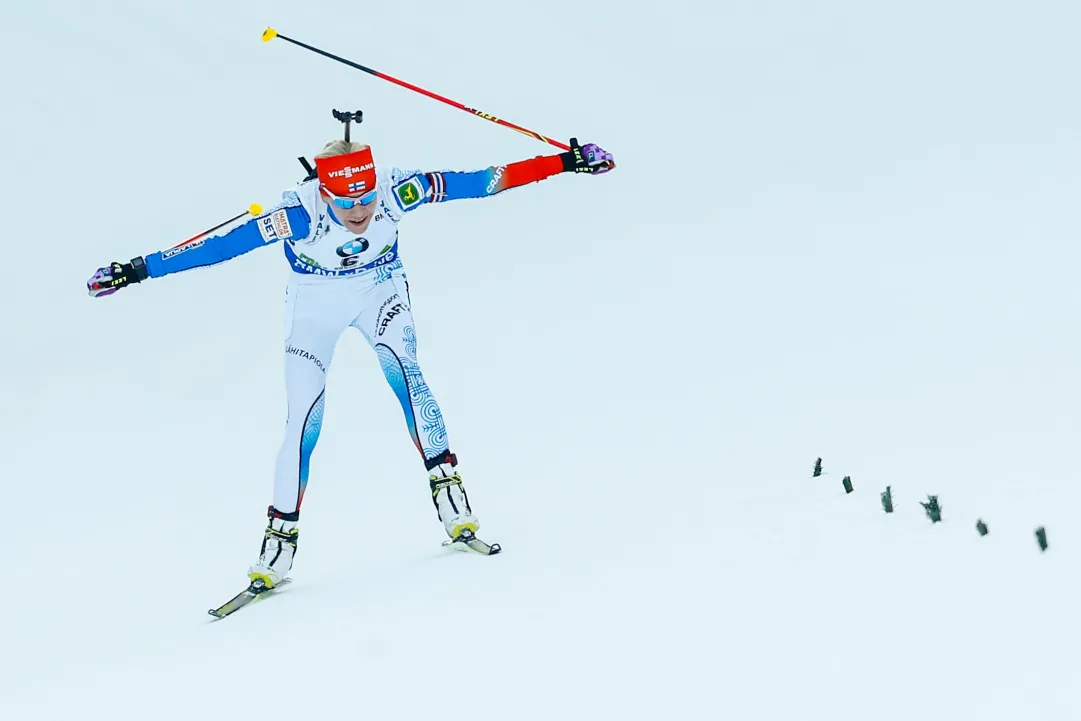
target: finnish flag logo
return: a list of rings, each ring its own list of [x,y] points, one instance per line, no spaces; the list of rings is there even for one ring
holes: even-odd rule
[[[348,188],[350,192],[359,192],[364,190],[367,184],[363,181],[359,181],[357,182],[349,183]]]

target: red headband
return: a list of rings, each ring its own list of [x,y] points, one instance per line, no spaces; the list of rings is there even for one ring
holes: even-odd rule
[[[376,174],[370,146],[369,148],[347,154],[315,159],[318,176],[321,182],[334,195],[350,195],[373,190],[376,186]]]

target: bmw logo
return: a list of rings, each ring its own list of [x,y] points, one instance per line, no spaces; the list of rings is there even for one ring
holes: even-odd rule
[[[347,257],[361,253],[368,249],[369,245],[368,241],[362,238],[353,238],[335,250],[340,257]]]

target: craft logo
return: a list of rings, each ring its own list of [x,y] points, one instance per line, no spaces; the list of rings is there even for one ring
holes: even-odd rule
[[[328,178],[332,178],[343,177],[347,179],[352,177],[355,174],[359,174],[363,172],[374,168],[374,163],[369,163],[358,167],[352,166],[348,166],[344,169],[328,172]]]
[[[487,187],[487,193],[492,194],[497,186],[502,176],[506,166],[500,166],[496,168],[493,178],[492,178]]]
[[[381,318],[383,313],[389,305],[395,301],[400,299],[399,295],[395,293],[385,300],[381,306],[377,314],[377,319]]]
[[[405,310],[403,303],[395,303],[387,312],[386,316],[380,321],[377,336],[382,336],[391,321]]]
[[[199,247],[204,244],[204,240],[199,239],[169,249],[162,252],[162,259],[166,260],[182,253]]]

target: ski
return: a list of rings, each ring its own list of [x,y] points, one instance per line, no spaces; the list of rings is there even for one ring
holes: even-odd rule
[[[267,588],[262,580],[253,581],[247,588],[219,607],[215,609],[208,610],[208,614],[218,619],[224,618],[244,607],[269,595],[289,583],[291,579],[285,578],[272,588]]]
[[[443,542],[443,546],[456,550],[472,552],[484,555],[495,555],[501,552],[501,546],[497,543],[489,544],[479,539],[470,530],[464,530],[457,539],[448,540]]]
[[[244,590],[222,605],[217,608],[208,610],[208,614],[217,619],[222,619],[251,604],[271,594],[275,591],[290,583],[291,579],[285,578],[273,588],[267,588],[261,580],[254,581]],[[475,553],[487,556],[501,553],[502,549],[498,543],[489,544],[476,537],[471,531],[466,530],[456,539],[444,541],[443,546],[455,550]]]

